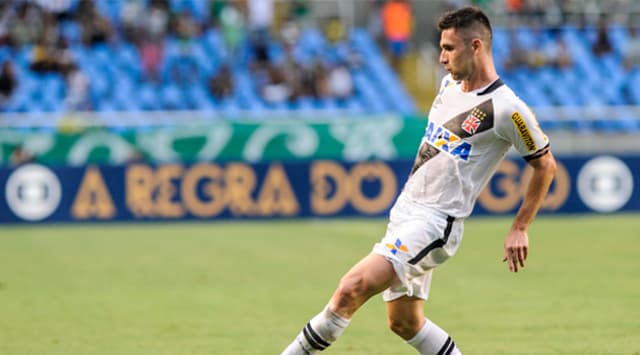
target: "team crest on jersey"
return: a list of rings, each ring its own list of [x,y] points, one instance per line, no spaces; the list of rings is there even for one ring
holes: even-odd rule
[[[438,126],[432,122],[429,122],[425,133],[425,139],[439,150],[448,153],[453,156],[465,161],[468,160],[472,145],[468,142],[462,140],[461,138],[444,127]]]
[[[389,251],[394,255],[398,253],[398,251],[404,252],[408,252],[408,248],[404,245],[400,239],[396,239],[395,243],[394,244],[386,243],[386,247],[391,250]]]
[[[475,134],[478,128],[482,122],[486,117],[486,113],[485,113],[477,108],[474,108],[461,124],[461,128],[466,132],[471,135]]]

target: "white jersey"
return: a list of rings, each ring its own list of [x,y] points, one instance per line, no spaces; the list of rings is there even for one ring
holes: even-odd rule
[[[433,208],[454,217],[464,218],[470,215],[476,200],[511,146],[515,148],[527,161],[548,153],[548,139],[539,126],[533,113],[525,103],[520,99],[499,79],[486,87],[469,92],[462,92],[461,82],[456,82],[448,74],[442,81],[440,89],[429,113],[427,125],[414,166],[401,194],[400,198],[407,199],[422,206]]]

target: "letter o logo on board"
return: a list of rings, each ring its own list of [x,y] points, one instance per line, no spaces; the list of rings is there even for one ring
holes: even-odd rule
[[[578,193],[582,201],[590,208],[599,212],[613,212],[623,207],[630,200],[633,190],[633,177],[628,167],[624,162],[617,158],[609,156],[600,156],[589,161],[583,166],[578,175],[577,181]]]
[[[61,198],[61,187],[60,182],[56,175],[49,169],[41,165],[35,164],[29,164],[18,168],[11,174],[6,183],[5,190],[6,201],[9,207],[14,213],[18,217],[28,221],[38,221],[48,217],[58,208]]]

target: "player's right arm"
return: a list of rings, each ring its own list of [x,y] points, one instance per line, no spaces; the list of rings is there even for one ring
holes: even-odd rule
[[[526,191],[523,202],[518,211],[507,236],[505,240],[503,260],[508,262],[509,271],[516,272],[523,267],[529,251],[528,234],[528,229],[537,214],[550,186],[556,171],[556,162],[550,150],[548,138],[542,131],[532,111],[521,100],[515,100],[503,114],[508,117],[501,121],[498,126],[497,133],[506,140],[510,141],[517,150],[533,169],[533,174]]]
[[[556,171],[556,163],[552,154],[547,148],[547,152],[533,159],[528,162],[533,169],[533,174],[528,186],[523,202],[519,209],[504,243],[504,254],[503,261],[507,261],[509,270],[513,272],[517,272],[519,267],[523,267],[529,251],[528,238],[528,228],[534,219],[548,191]]]

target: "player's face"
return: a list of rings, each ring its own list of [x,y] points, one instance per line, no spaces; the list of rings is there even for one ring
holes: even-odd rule
[[[452,76],[454,80],[465,80],[470,77],[474,69],[473,51],[470,44],[465,43],[463,38],[455,29],[451,28],[442,31],[440,44],[441,50],[439,61]]]

